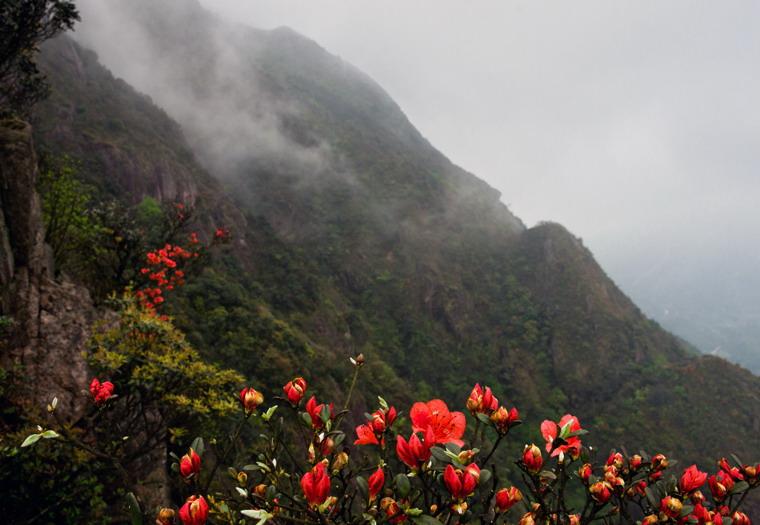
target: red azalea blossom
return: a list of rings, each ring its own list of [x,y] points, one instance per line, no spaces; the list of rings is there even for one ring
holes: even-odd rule
[[[471,392],[466,404],[468,410],[474,415],[478,413],[489,415],[498,408],[498,399],[493,395],[490,387],[482,388],[480,384],[476,383]]]
[[[565,414],[558,423],[548,420],[543,421],[541,425],[541,431],[543,436],[546,441],[546,450],[551,453],[552,458],[562,453],[570,453],[571,456],[576,457],[580,454],[581,441],[578,436],[564,437],[571,433],[582,430],[578,418],[569,414]],[[554,441],[560,438],[565,443],[555,447]]]
[[[525,446],[522,459],[523,463],[528,471],[534,474],[540,471],[543,465],[543,459],[541,451],[535,444]]]
[[[670,496],[666,496],[661,500],[660,507],[660,511],[670,518],[675,519],[679,518],[683,507],[683,503],[678,499],[674,497]]]
[[[109,380],[102,383],[96,378],[93,378],[90,384],[89,390],[96,405],[100,406],[113,396],[114,386]]]
[[[307,381],[302,377],[297,377],[290,381],[283,387],[283,390],[290,403],[296,407],[304,396],[307,388]]]
[[[734,487],[734,480],[729,474],[722,470],[719,470],[716,474],[709,477],[708,482],[709,487],[714,499],[717,501],[722,501]]]
[[[413,432],[426,432],[428,427],[432,428],[433,438],[433,444],[453,443],[462,446],[464,443],[461,439],[464,433],[466,425],[465,415],[461,412],[450,412],[445,402],[439,399],[435,399],[426,403],[418,402],[413,405],[410,412],[410,416],[412,423]]]
[[[596,501],[601,504],[608,502],[612,495],[612,486],[606,481],[600,481],[593,484],[588,488],[592,498]]]
[[[368,423],[356,427],[357,438],[354,442],[355,445],[379,445],[380,442],[375,433],[371,425]]]
[[[386,497],[381,500],[380,507],[384,512],[388,520],[393,524],[397,524],[406,521],[407,517],[396,501],[390,497]]]
[[[731,467],[725,457],[720,459],[719,465],[722,470],[727,473],[736,481],[743,481],[744,477],[738,467]]]
[[[328,406],[323,403],[318,403],[315,396],[312,396],[307,402],[305,408],[311,418],[313,428],[316,430],[322,429],[325,423],[322,419],[321,415],[324,408],[327,407],[329,411],[329,419],[334,419],[334,406],[331,402]]]
[[[509,509],[524,498],[520,490],[515,487],[511,487],[509,488],[503,488],[496,492],[495,497],[495,506],[498,511],[503,513],[509,510]]]
[[[679,481],[679,489],[685,494],[692,492],[700,488],[707,480],[707,473],[699,471],[696,465],[692,465],[686,469],[685,469]]]
[[[379,493],[382,489],[384,485],[385,481],[385,475],[383,469],[380,467],[368,478],[369,496],[369,501],[374,501]]]
[[[737,511],[731,517],[732,525],[751,525],[751,521],[747,514]]]
[[[329,494],[330,488],[330,478],[326,471],[324,463],[319,462],[308,472],[303,475],[300,482],[304,495],[311,506],[318,506],[325,502]]]
[[[490,419],[494,424],[497,431],[504,436],[515,424],[519,422],[519,411],[515,408],[507,409],[505,406],[501,406],[491,414]]]
[[[179,515],[183,525],[204,525],[207,519],[209,510],[207,502],[203,496],[190,496],[179,510]]]
[[[434,443],[434,435],[431,427],[428,427],[424,435],[424,441],[419,439],[417,433],[413,433],[408,441],[401,435],[397,436],[396,441],[396,451],[400,460],[413,470],[417,470],[426,462],[430,459],[431,455],[430,449]]]
[[[456,469],[450,464],[445,468],[443,477],[445,484],[453,499],[459,500],[463,500],[473,493],[478,483],[480,475],[480,468],[474,463],[467,466],[464,470]]]
[[[246,414],[252,414],[258,406],[262,404],[264,400],[264,395],[252,388],[246,387],[240,391],[239,398]]]
[[[180,460],[179,467],[181,476],[186,479],[190,479],[191,477],[199,475],[201,466],[201,459],[194,449],[190,448],[187,454],[184,455]]]
[[[586,463],[579,468],[578,473],[580,479],[587,483],[592,473],[592,464]]]

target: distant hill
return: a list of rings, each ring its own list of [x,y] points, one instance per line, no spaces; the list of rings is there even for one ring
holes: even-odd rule
[[[492,385],[500,398],[519,407],[526,422],[516,439],[537,439],[537,424],[544,418],[575,412],[592,432],[588,439],[602,447],[639,445],[706,465],[722,454],[756,455],[760,422],[760,378],[719,358],[694,355],[684,344],[645,316],[604,273],[582,242],[560,225],[544,224],[528,229],[501,203],[498,191],[452,163],[421,136],[390,97],[368,76],[289,29],[262,31],[224,25],[192,1],[153,2],[133,0],[113,3],[113,23],[97,18],[97,27],[81,29],[83,40],[94,46],[108,66],[151,96],[151,100],[111,75],[92,54],[65,37],[45,47],[43,64],[53,86],[53,96],[40,109],[35,120],[40,146],[82,159],[86,177],[105,194],[138,203],[143,196],[194,201],[201,215],[227,222],[235,234],[235,244],[205,273],[187,286],[172,305],[178,323],[206,356],[236,367],[255,382],[275,388],[296,373],[308,374],[326,397],[347,381],[344,358],[361,350],[369,362],[353,412],[361,414],[370,395],[392,393],[394,403],[406,408],[411,400],[440,396],[461,407],[475,381]],[[119,46],[138,28],[141,46]]]

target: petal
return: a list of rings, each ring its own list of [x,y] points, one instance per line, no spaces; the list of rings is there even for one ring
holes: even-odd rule
[[[412,423],[413,432],[424,431],[431,423],[431,415],[428,407],[425,403],[419,402],[415,402],[410,411],[410,416]]]

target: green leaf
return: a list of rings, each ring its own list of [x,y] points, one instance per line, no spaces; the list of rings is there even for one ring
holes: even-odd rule
[[[21,445],[21,447],[27,447],[32,445],[38,441],[42,436],[41,434],[34,434],[30,435],[25,439]]]
[[[42,438],[49,439],[57,438],[61,436],[58,433],[53,430],[48,430],[46,431],[45,431],[41,434]]]
[[[132,525],[143,525],[143,518],[141,510],[138,502],[135,496],[132,492],[128,492],[125,497],[127,506],[130,512],[130,521]]]
[[[363,499],[367,499],[369,494],[368,482],[365,478],[361,476],[357,476],[355,481],[358,491],[362,495]]]
[[[302,421],[307,424],[306,425],[310,427],[312,424],[312,420],[310,415],[306,412],[301,412],[300,416],[301,416]]]
[[[411,518],[414,523],[418,525],[442,525],[439,520],[431,516],[423,514],[419,516],[414,516]]]
[[[736,482],[734,486],[730,492],[731,495],[738,494],[744,492],[749,489],[749,484],[745,481],[738,481],[740,482]]]
[[[645,493],[648,501],[653,510],[658,510],[660,501],[655,495],[653,490],[649,486],[645,488]]]
[[[396,475],[394,479],[394,483],[396,490],[397,495],[401,498],[405,498],[409,493],[411,489],[411,483],[408,477],[405,474],[401,473]]]
[[[383,397],[379,396],[378,397],[378,401],[380,405],[380,407],[384,410],[388,410],[389,408],[389,406],[387,402]]]
[[[452,459],[447,451],[439,447],[432,447],[431,450],[432,455],[438,460],[445,463],[451,463],[451,459]]]
[[[741,467],[743,464],[743,463],[738,456],[732,453],[733,454],[730,454],[736,465],[737,466]]]
[[[485,485],[491,480],[492,476],[492,474],[490,470],[486,469],[481,469],[480,471],[479,484],[481,485]]]
[[[328,424],[326,423],[330,420],[331,412],[329,406],[326,404],[324,404],[320,412],[320,419],[321,419],[323,423]]]
[[[275,405],[271,407],[265,412],[261,416],[264,421],[269,421],[279,406]]]
[[[490,424],[491,422],[490,418],[486,415],[482,413],[477,413],[476,415],[477,419],[486,424]]]
[[[196,437],[193,441],[191,445],[191,447],[199,456],[203,456],[205,449],[204,441],[203,441],[202,437]]]

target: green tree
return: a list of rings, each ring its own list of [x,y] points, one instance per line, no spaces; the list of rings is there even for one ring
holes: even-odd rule
[[[32,105],[46,96],[48,92],[48,87],[36,64],[36,56],[41,43],[63,31],[69,30],[80,17],[73,1],[64,0],[1,0],[0,5],[0,112],[7,111],[25,113]]]

